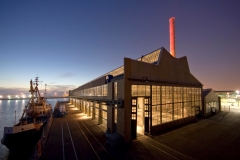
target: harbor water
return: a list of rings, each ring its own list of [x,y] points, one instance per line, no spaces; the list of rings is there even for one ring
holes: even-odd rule
[[[17,123],[20,118],[21,118],[23,111],[29,100],[27,99],[23,100],[0,100],[0,138],[1,140],[3,136],[4,126],[11,126]],[[0,160],[7,160],[9,155],[9,153],[8,148],[0,143]],[[58,101],[67,101],[70,99],[66,98],[56,98],[54,99],[47,99],[48,103],[49,103],[52,105],[52,109],[54,109],[55,105],[57,102]]]

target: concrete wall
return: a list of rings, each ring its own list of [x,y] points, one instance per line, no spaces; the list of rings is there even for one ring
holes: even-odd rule
[[[139,61],[133,60],[131,60],[130,65],[127,69],[126,65],[124,69],[128,70],[132,70],[129,78],[136,79],[143,79],[143,77],[147,77],[149,81],[149,82],[154,81],[160,81],[168,83],[182,84],[193,85],[201,87],[202,85],[190,72],[188,65],[187,58],[185,57],[180,58],[176,58],[172,57],[164,48],[161,51],[160,56],[160,60],[158,65],[151,64]]]
[[[117,96],[118,100],[119,98],[124,100],[124,94],[125,90],[124,92],[125,87],[124,84],[124,80],[122,79],[120,80],[115,81],[117,82]]]
[[[111,100],[113,99],[113,82],[109,83],[108,84],[108,94],[106,98],[106,99]]]
[[[131,77],[131,61],[133,60],[126,58],[124,58],[124,102],[123,121],[124,131],[123,129],[124,136],[124,140],[125,142],[129,142],[131,139],[131,81],[128,80],[129,77]]]

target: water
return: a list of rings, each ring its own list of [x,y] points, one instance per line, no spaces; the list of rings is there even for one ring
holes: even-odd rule
[[[0,100],[0,139],[2,139],[3,135],[4,126],[11,126],[16,123],[18,122],[22,115],[24,107],[27,105],[28,101],[27,99],[25,100]],[[0,160],[6,160],[8,159],[9,151],[5,146],[0,143]],[[48,103],[50,103],[51,104],[53,109],[54,109],[55,105],[57,102],[58,101],[68,101],[68,98],[58,98],[54,99],[47,99]]]

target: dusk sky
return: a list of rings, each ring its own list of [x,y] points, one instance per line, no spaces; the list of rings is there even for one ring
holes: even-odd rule
[[[175,17],[176,53],[177,58],[187,56],[188,61],[191,73],[204,85],[203,88],[211,88],[215,90],[235,90],[240,89],[240,0],[220,0],[216,1],[202,0],[168,0],[163,1],[159,0],[83,0],[71,0],[67,1],[55,0],[31,0],[27,1],[23,0],[0,0],[0,94],[9,94],[17,92],[28,92],[29,88],[29,81],[38,75],[42,82],[39,89],[44,89],[44,85],[47,84],[49,92],[66,92],[123,65],[123,58],[126,57],[136,59],[161,47],[166,48],[169,52],[169,18]]]

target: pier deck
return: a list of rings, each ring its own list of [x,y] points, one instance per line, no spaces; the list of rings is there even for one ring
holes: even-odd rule
[[[126,159],[152,159],[150,160],[159,159],[240,159],[239,149],[240,145],[240,122],[239,118],[240,114],[240,109],[230,113],[224,112],[217,114],[211,118],[201,120],[197,122],[166,133],[152,136],[141,136],[131,142],[130,144],[117,147],[111,147],[107,142],[106,136],[104,134],[106,129],[82,113],[75,107],[73,105],[67,104],[68,114],[64,117],[58,118],[54,118],[53,121],[45,149],[41,159],[47,160],[60,159],[70,160],[75,159],[115,159],[119,160]]]

